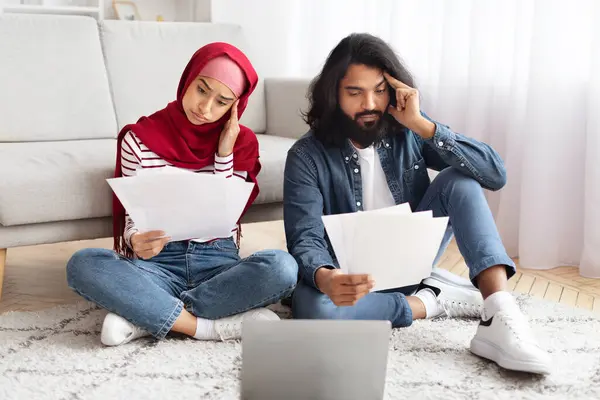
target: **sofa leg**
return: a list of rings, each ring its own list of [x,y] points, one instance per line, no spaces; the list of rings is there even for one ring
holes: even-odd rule
[[[1,301],[2,293],[2,287],[4,279],[6,261],[7,251],[7,249],[0,249],[0,299]]]

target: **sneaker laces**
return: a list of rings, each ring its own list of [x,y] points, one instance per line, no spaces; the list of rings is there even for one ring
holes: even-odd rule
[[[215,330],[221,339],[222,341],[233,340],[241,337],[242,333],[242,325],[244,320],[267,320],[272,319],[271,315],[275,316],[276,320],[280,319],[272,312],[267,309],[254,309],[215,321]]]
[[[496,313],[501,322],[510,330],[516,339],[521,343],[537,344],[534,338],[527,319],[525,317],[519,310],[514,310],[516,311],[508,312],[500,311]]]
[[[480,317],[481,313],[481,306],[477,304],[470,303],[457,301],[448,299],[439,300],[440,304],[448,317],[471,317],[475,318]]]
[[[235,315],[229,318],[225,321],[218,321],[219,325],[216,329],[217,333],[222,341],[230,340],[233,338],[240,336],[240,326],[243,319],[242,316]]]

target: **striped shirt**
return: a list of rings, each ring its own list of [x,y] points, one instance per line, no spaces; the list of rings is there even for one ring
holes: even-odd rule
[[[173,165],[163,159],[147,148],[133,132],[129,131],[123,138],[121,149],[121,172],[124,177],[136,176],[138,170],[148,168],[162,168],[168,166],[173,167]],[[233,164],[233,153],[227,157],[219,157],[216,153],[214,163],[201,169],[191,171],[199,173],[208,173],[221,175],[225,178],[237,178],[246,180],[247,176],[247,171],[234,171]],[[124,238],[129,247],[132,247],[130,240],[132,235],[138,231],[133,220],[126,213],[126,224],[124,232]],[[194,238],[193,241],[206,242],[217,238]],[[232,227],[232,236],[237,233],[237,226]]]

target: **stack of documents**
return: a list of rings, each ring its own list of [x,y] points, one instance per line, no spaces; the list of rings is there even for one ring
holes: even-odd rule
[[[324,216],[322,218],[325,228],[342,271],[348,274],[370,274],[375,282],[374,291],[395,288],[417,284],[426,277],[430,276],[433,264],[448,224],[448,217],[433,218],[432,211],[412,213],[409,205],[405,203],[397,206],[370,211]]]
[[[157,169],[139,170],[137,176],[107,179],[108,183],[127,211],[138,229],[143,232],[162,229],[174,241],[201,238],[229,237],[246,205],[255,184],[238,179],[227,179],[223,176],[206,173],[197,173],[170,167]]]

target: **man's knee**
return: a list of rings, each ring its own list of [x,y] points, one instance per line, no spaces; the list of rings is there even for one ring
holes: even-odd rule
[[[448,193],[455,194],[464,194],[481,193],[483,189],[481,185],[477,180],[458,171],[454,168],[446,168],[436,177],[434,181],[442,186]]]
[[[292,313],[294,318],[299,319],[341,319],[340,314],[338,311],[338,307],[331,301],[329,297],[318,290],[301,282],[299,282],[294,292],[292,304]]]

